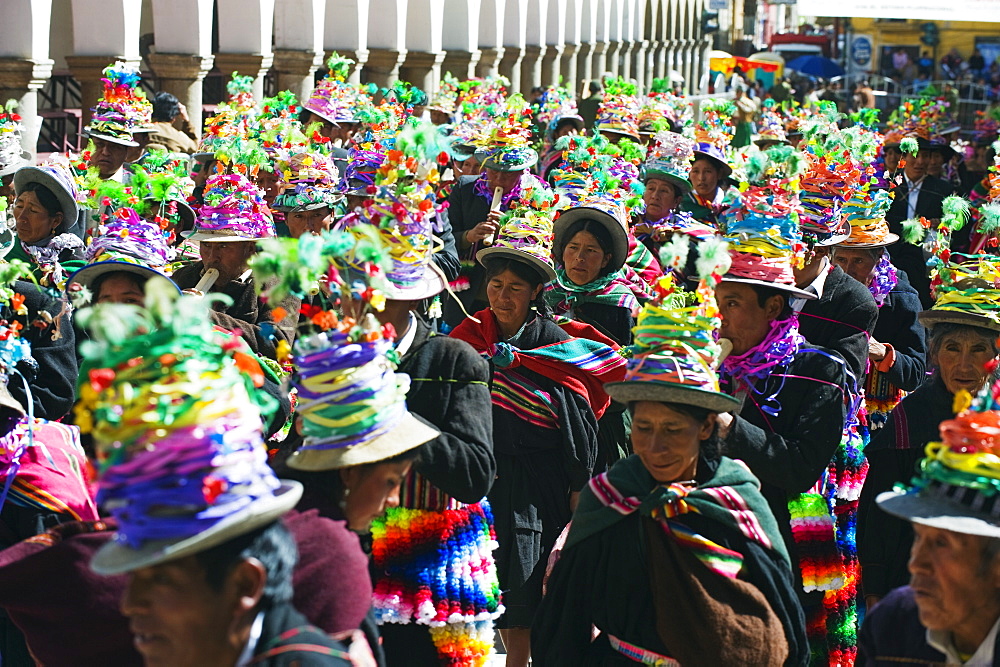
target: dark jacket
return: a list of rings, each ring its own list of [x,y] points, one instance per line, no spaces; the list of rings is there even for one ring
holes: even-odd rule
[[[822,296],[818,299],[805,301],[799,317],[799,330],[809,343],[834,350],[844,358],[860,387],[868,359],[868,337],[873,331],[878,315],[878,309],[868,289],[848,275],[838,266],[834,266],[827,276]]]
[[[69,413],[75,401],[75,392],[78,376],[78,364],[75,351],[76,335],[65,303],[44,293],[32,283],[17,280],[13,286],[15,292],[24,296],[28,315],[16,317],[24,325],[22,336],[31,343],[33,357],[37,363],[37,368],[30,368],[21,363],[18,367],[28,381],[31,389],[34,416],[50,420],[60,420]],[[20,378],[12,375],[8,381],[8,388],[12,396],[27,409],[28,403],[23,384]],[[32,324],[42,311],[52,318],[52,323],[40,328]],[[9,308],[4,308],[3,317],[7,319],[14,317]]]
[[[231,331],[238,329],[242,332],[242,336],[254,353],[273,359],[277,359],[276,350],[277,342],[284,339],[291,344],[294,340],[296,323],[298,319],[299,304],[297,299],[292,298],[283,306],[289,314],[281,325],[273,322],[270,308],[259,299],[256,293],[253,277],[244,282],[232,281],[224,285],[216,284],[210,292],[227,294],[233,301],[232,305],[224,306],[218,302],[214,303],[212,317],[215,324]],[[201,278],[204,266],[202,262],[198,261],[180,268],[172,276],[172,280],[183,290],[194,288]],[[288,320],[292,322],[291,326],[287,325]]]
[[[476,252],[483,247],[482,243],[470,244],[465,239],[466,232],[485,221],[489,213],[490,203],[475,193],[474,188],[479,176],[474,175],[459,177],[448,199],[448,216],[457,250],[457,256],[461,263],[461,276],[468,281],[468,288],[456,291],[456,295],[469,314],[477,312],[488,305],[485,300],[485,270],[475,259]],[[443,307],[444,319],[451,326],[456,326],[465,316],[451,295],[444,299]]]
[[[858,552],[865,594],[883,596],[894,588],[905,585],[909,580],[907,565],[913,535],[910,523],[888,514],[877,507],[875,500],[880,493],[891,490],[896,483],[908,483],[916,473],[918,462],[924,458],[926,444],[939,439],[939,426],[942,421],[953,418],[953,396],[939,378],[932,378],[905,397],[893,411],[884,427],[876,432],[865,452],[870,467],[860,496],[857,534]]]
[[[900,182],[892,190],[894,199],[886,215],[886,221],[891,232],[901,236],[901,240],[887,247],[893,264],[906,272],[911,284],[916,290],[925,309],[934,305],[930,295],[930,281],[923,248],[902,240],[902,222],[908,218],[908,186],[904,176],[899,176]],[[952,185],[945,180],[927,175],[922,182],[915,210],[915,216],[930,219],[942,218],[942,201],[953,193]],[[954,249],[960,249],[957,244]]]
[[[441,435],[422,446],[415,469],[437,487],[462,503],[476,503],[488,494],[496,474],[496,463],[493,453],[492,403],[489,388],[489,365],[467,342],[433,333],[427,323],[417,318],[415,339],[400,361],[397,371],[410,375],[411,386],[407,396],[407,408],[440,429]]]
[[[353,663],[348,659],[347,647],[307,621],[306,617],[294,609],[290,603],[276,605],[265,612],[261,634],[255,646],[252,664],[264,667],[302,667],[349,666]]]
[[[926,643],[926,627],[921,625],[913,590],[907,586],[894,590],[872,609],[866,615],[859,634],[856,667],[915,667],[924,666],[928,667],[944,665],[945,656]],[[1000,655],[1000,651],[995,649],[994,658]]]
[[[873,335],[877,341],[891,345],[895,351],[895,359],[891,368],[885,372],[886,379],[897,387],[905,391],[913,391],[925,380],[926,361],[926,329],[917,319],[917,314],[923,309],[916,291],[910,284],[904,271],[899,270],[897,283],[878,312],[878,319]]]
[[[816,483],[832,459],[841,440],[846,416],[844,396],[845,364],[833,353],[818,348],[801,350],[783,372],[779,367],[756,385],[762,396],[768,396],[780,387],[775,399],[780,408],[776,416],[767,415],[757,403],[760,397],[751,393],[747,395],[723,445],[723,454],[744,461],[761,482],[761,491],[775,516],[795,569],[799,560],[798,550],[791,534],[788,500],[790,494],[805,493]],[[739,390],[725,385],[722,389],[731,393]]]

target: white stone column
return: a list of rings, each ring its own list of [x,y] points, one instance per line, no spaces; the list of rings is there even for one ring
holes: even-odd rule
[[[369,0],[328,0],[325,15],[325,27],[323,41],[323,47],[326,52],[325,60],[335,51],[341,55],[355,60],[356,64],[351,73],[348,80],[353,83],[360,83],[365,65],[370,54],[368,48],[368,36],[370,4]]]
[[[521,62],[521,92],[526,95],[532,87],[542,86],[542,61],[547,49],[545,45],[527,45],[524,50],[524,55]]]
[[[505,50],[503,47],[492,47],[480,49],[480,57],[475,69],[475,75],[483,78],[492,76],[496,76],[500,74],[500,66]]]
[[[445,56],[444,52],[431,53],[420,51],[407,51],[406,57],[399,71],[399,78],[421,88],[430,98],[438,88],[441,77],[441,69]]]
[[[561,73],[561,59],[564,49],[562,44],[556,45],[547,45],[546,49],[542,56],[540,66],[540,85],[544,87],[557,84]]]
[[[579,95],[580,82],[578,72],[578,60],[581,44],[567,44],[564,48],[558,63],[558,75],[562,77],[564,86],[573,93]]]
[[[148,62],[158,80],[158,88],[174,95],[186,108],[193,127],[200,130],[202,126],[203,79],[215,64],[212,49],[213,14],[214,0],[152,0],[154,31],[154,52],[149,55]]]
[[[277,74],[278,90],[291,90],[301,100],[307,99],[313,88],[316,69],[323,64],[326,0],[277,0],[274,12],[274,68]]]
[[[132,0],[72,0],[74,55],[66,57],[70,71],[80,84],[84,125],[89,123],[91,116],[90,109],[101,96],[103,91],[102,76],[103,69],[119,60],[139,66],[139,33],[141,4]]]
[[[216,67],[226,80],[234,71],[241,76],[252,76],[254,80],[253,89],[254,96],[258,99],[263,98],[263,79],[272,65],[274,57],[272,51],[275,0],[217,0],[219,17],[219,51],[214,59]]]
[[[510,93],[519,92],[522,90],[521,72],[521,65],[525,50],[522,48],[508,46],[504,48],[502,57],[499,63],[499,72],[510,81]]]
[[[51,76],[53,62],[50,57],[49,40],[51,17],[51,0],[6,0],[0,25],[0,105],[11,99],[18,101],[17,113],[21,116],[24,130],[21,136],[21,147],[35,157],[41,120],[38,114],[38,92]]]
[[[203,80],[214,64],[214,56],[205,57],[186,54],[154,53],[149,56],[149,62],[158,81],[158,88],[175,96],[187,109],[190,122],[199,132],[202,128],[203,116],[202,108],[203,100]]]

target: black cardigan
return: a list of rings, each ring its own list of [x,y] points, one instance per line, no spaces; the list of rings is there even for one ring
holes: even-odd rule
[[[496,462],[493,455],[493,426],[488,364],[469,344],[460,340],[434,334],[427,323],[418,317],[414,339],[399,363],[398,371],[410,375],[411,385],[407,397],[407,408],[432,424],[441,432],[440,436],[422,446],[419,461],[414,468],[441,490],[463,503],[476,503],[488,494],[496,474]]]
[[[926,361],[926,351],[925,328],[917,319],[917,314],[923,309],[916,291],[910,284],[904,270],[897,271],[898,281],[878,313],[878,319],[873,336],[878,342],[891,344],[895,351],[895,360],[892,367],[885,373],[887,380],[897,387],[905,391],[913,391],[925,380]]]
[[[865,594],[883,596],[895,587],[905,585],[909,580],[907,565],[912,538],[912,528],[908,522],[889,515],[877,507],[875,500],[880,493],[891,490],[897,482],[908,483],[916,473],[917,463],[924,458],[924,448],[928,443],[939,439],[940,422],[953,418],[953,396],[937,377],[930,379],[904,398],[893,411],[884,427],[876,432],[865,452],[870,467],[860,497],[857,530],[858,551]]]
[[[868,358],[868,337],[874,329],[878,315],[878,309],[868,289],[848,275],[838,266],[834,266],[827,277],[822,295],[819,299],[806,301],[799,315],[799,330],[809,343],[836,351],[844,358],[860,387]]]

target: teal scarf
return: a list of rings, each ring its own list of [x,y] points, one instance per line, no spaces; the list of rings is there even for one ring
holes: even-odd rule
[[[591,303],[603,304],[626,308],[635,317],[641,306],[622,270],[599,277],[584,285],[578,285],[568,278],[564,268],[557,268],[556,273],[556,280],[550,283],[545,294],[546,300],[557,314],[563,314],[571,311],[576,304]]]

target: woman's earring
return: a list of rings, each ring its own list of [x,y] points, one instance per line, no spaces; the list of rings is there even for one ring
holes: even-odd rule
[[[348,497],[350,494],[350,488],[345,488],[342,495],[341,499],[339,502],[339,506],[341,510],[346,512]]]

